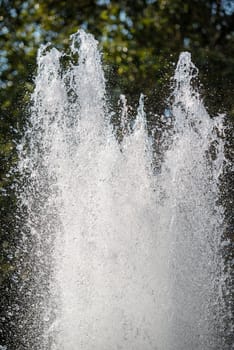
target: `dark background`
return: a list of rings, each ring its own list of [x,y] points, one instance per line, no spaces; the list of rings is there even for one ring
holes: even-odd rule
[[[40,44],[50,41],[56,48],[68,50],[69,36],[80,28],[84,28],[98,39],[103,53],[103,60],[108,89],[111,93],[113,107],[120,93],[125,93],[134,108],[141,92],[147,95],[146,109],[155,113],[162,113],[165,107],[165,100],[170,92],[170,79],[180,52],[186,50],[191,52],[193,61],[200,71],[200,90],[211,117],[222,111],[227,114],[227,140],[226,155],[228,160],[233,159],[231,143],[232,137],[234,110],[234,2],[230,0],[120,0],[116,1],[100,0],[0,0],[0,151],[0,194],[1,220],[0,243],[0,269],[1,307],[9,304],[14,297],[16,261],[14,254],[18,228],[15,220],[16,202],[14,186],[15,176],[11,171],[17,161],[16,145],[21,136],[27,120],[27,109],[33,87],[33,80],[36,73],[36,53]],[[223,179],[222,199],[225,206],[227,227],[227,235],[231,237],[233,228],[231,220],[233,178],[229,169]],[[8,323],[8,331],[3,328],[0,338],[5,337],[10,328]]]

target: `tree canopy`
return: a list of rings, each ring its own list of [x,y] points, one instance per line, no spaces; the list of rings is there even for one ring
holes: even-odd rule
[[[6,296],[11,288],[12,299],[14,295],[11,276],[14,270],[14,249],[18,228],[13,218],[16,212],[16,201],[13,183],[15,175],[11,171],[17,161],[16,145],[21,136],[27,120],[30,95],[33,89],[36,70],[36,57],[39,46],[44,43],[50,42],[59,49],[67,50],[69,45],[69,36],[81,27],[92,34],[99,40],[103,55],[103,62],[108,85],[116,99],[121,92],[127,95],[131,104],[136,102],[141,92],[148,96],[149,109],[159,113],[163,112],[175,64],[181,51],[191,51],[194,63],[200,69],[201,92],[211,116],[220,112],[226,112],[230,121],[234,114],[233,92],[234,82],[234,5],[232,0],[71,0],[0,0],[0,157],[0,203],[1,211],[0,254],[0,292],[2,291],[2,304],[7,304]],[[8,327],[8,334],[3,332],[2,336],[10,337]]]
[[[141,91],[148,96],[153,107],[158,111],[162,110],[176,60],[181,51],[187,50],[192,53],[193,60],[200,70],[200,78],[204,86],[203,96],[211,114],[226,112],[230,117],[234,115],[233,95],[234,77],[234,6],[232,0],[109,0],[24,0],[0,0],[0,103],[1,107],[0,120],[0,145],[1,163],[0,176],[2,223],[2,248],[1,267],[7,279],[12,267],[7,261],[7,255],[14,240],[12,214],[15,209],[14,191],[12,189],[12,176],[9,172],[17,160],[16,144],[27,119],[27,105],[33,86],[33,81],[36,71],[36,57],[38,46],[49,41],[55,46],[62,49],[68,49],[69,36],[80,28],[84,28],[98,39],[103,52],[103,60],[108,83],[117,96],[122,91],[134,101]]]

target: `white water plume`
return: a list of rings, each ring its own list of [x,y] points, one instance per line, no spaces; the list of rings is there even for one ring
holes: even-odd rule
[[[224,157],[222,140],[217,134],[222,132],[222,116],[211,119],[204,107],[198,93],[191,87],[191,81],[197,72],[189,53],[181,53],[174,77],[175,86],[171,110],[174,120],[167,149],[164,153],[160,170],[155,174],[153,160],[153,143],[148,134],[143,95],[141,96],[133,130],[128,125],[128,111],[125,96],[120,97],[123,103],[122,120],[123,139],[119,145],[110,121],[105,92],[105,81],[97,44],[93,37],[82,30],[72,36],[71,52],[79,57],[78,64],[71,64],[65,72],[60,61],[64,55],[55,49],[43,48],[38,53],[38,67],[30,126],[26,134],[25,141],[29,151],[22,154],[19,166],[20,171],[28,174],[21,200],[28,210],[27,227],[34,240],[35,252],[39,257],[34,264],[39,264],[35,278],[38,287],[42,284],[39,301],[32,304],[36,314],[34,324],[41,324],[37,331],[35,325],[31,334],[31,349],[78,350],[206,350],[225,349],[224,325],[223,320],[225,308],[222,292],[225,287],[224,263],[220,252],[223,229],[223,216],[222,207],[217,205],[219,176],[222,172]],[[32,345],[37,336],[41,345]],[[211,157],[211,147],[215,148],[215,156]],[[43,281],[43,271],[47,271],[47,276]]]

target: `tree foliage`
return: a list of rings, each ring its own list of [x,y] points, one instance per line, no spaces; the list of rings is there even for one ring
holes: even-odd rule
[[[234,6],[231,0],[78,0],[0,0],[0,157],[0,205],[1,211],[0,254],[0,291],[2,295],[1,304],[7,304],[8,293],[11,288],[11,298],[14,298],[14,250],[18,229],[14,218],[16,211],[16,202],[13,185],[14,176],[11,171],[17,161],[16,145],[21,135],[27,119],[28,105],[36,71],[36,58],[37,50],[40,45],[49,41],[60,49],[69,49],[69,36],[80,28],[84,28],[97,38],[103,51],[103,62],[109,86],[116,98],[122,92],[128,95],[133,104],[142,92],[148,96],[148,107],[155,112],[163,112],[174,65],[181,51],[187,50],[192,53],[193,60],[200,70],[200,78],[204,86],[203,96],[211,114],[225,111],[230,118],[234,115],[233,92],[234,78]],[[0,326],[0,336],[11,338],[11,333]]]
[[[16,159],[15,145],[25,124],[27,116],[26,108],[33,85],[36,66],[36,53],[40,44],[50,41],[59,48],[67,49],[69,42],[69,35],[75,32],[81,27],[94,34],[99,41],[103,50],[103,59],[107,77],[110,77],[109,84],[117,96],[120,91],[129,95],[133,100],[142,92],[151,97],[151,105],[161,111],[166,94],[164,87],[169,85],[169,79],[173,70],[173,64],[182,50],[189,50],[192,54],[195,64],[200,68],[201,78],[207,92],[204,97],[211,113],[226,111],[230,116],[234,114],[233,97],[234,75],[234,6],[232,1],[222,0],[104,0],[0,0],[0,102],[1,106],[0,121],[0,145],[1,163],[0,176],[2,223],[2,231],[1,235],[3,252],[1,266],[5,266],[4,271],[6,275],[12,271],[6,257],[14,242],[12,214],[15,209],[14,195],[12,189],[12,177],[9,172]]]

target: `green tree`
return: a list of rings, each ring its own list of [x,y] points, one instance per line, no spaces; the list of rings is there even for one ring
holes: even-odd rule
[[[1,106],[0,121],[0,146],[1,162],[0,177],[2,221],[2,234],[3,244],[11,249],[6,241],[14,241],[12,214],[15,203],[12,188],[12,176],[8,173],[17,159],[15,146],[27,117],[27,105],[33,86],[33,79],[36,68],[36,53],[40,44],[50,41],[59,48],[68,48],[69,36],[81,27],[94,34],[101,44],[104,54],[103,60],[110,88],[116,97],[122,91],[128,95],[133,104],[137,101],[140,91],[149,96],[147,107],[162,113],[164,107],[174,63],[182,50],[190,50],[195,63],[200,69],[200,76],[205,88],[204,97],[211,113],[226,111],[230,116],[234,114],[233,97],[234,73],[234,7],[232,1],[210,0],[133,0],[110,1],[106,0],[81,0],[77,1],[65,0],[0,0],[0,102]]]
[[[0,0],[0,150],[1,159],[0,178],[1,195],[0,200],[2,225],[0,234],[1,246],[0,268],[2,272],[2,280],[7,280],[13,269],[8,257],[14,246],[16,237],[13,215],[16,209],[14,190],[12,186],[13,176],[9,171],[17,161],[16,144],[20,137],[27,118],[27,107],[33,87],[33,80],[36,70],[36,53],[40,44],[50,41],[60,49],[68,49],[69,36],[81,27],[94,34],[99,41],[103,51],[103,59],[109,86],[116,98],[121,91],[127,94],[132,104],[136,102],[141,91],[148,96],[148,108],[154,111],[163,112],[171,76],[179,53],[185,49],[191,52],[195,63],[200,69],[200,78],[204,85],[204,99],[212,115],[223,110],[230,116],[234,115],[233,95],[234,77],[234,6],[232,0],[91,0],[24,0]]]

